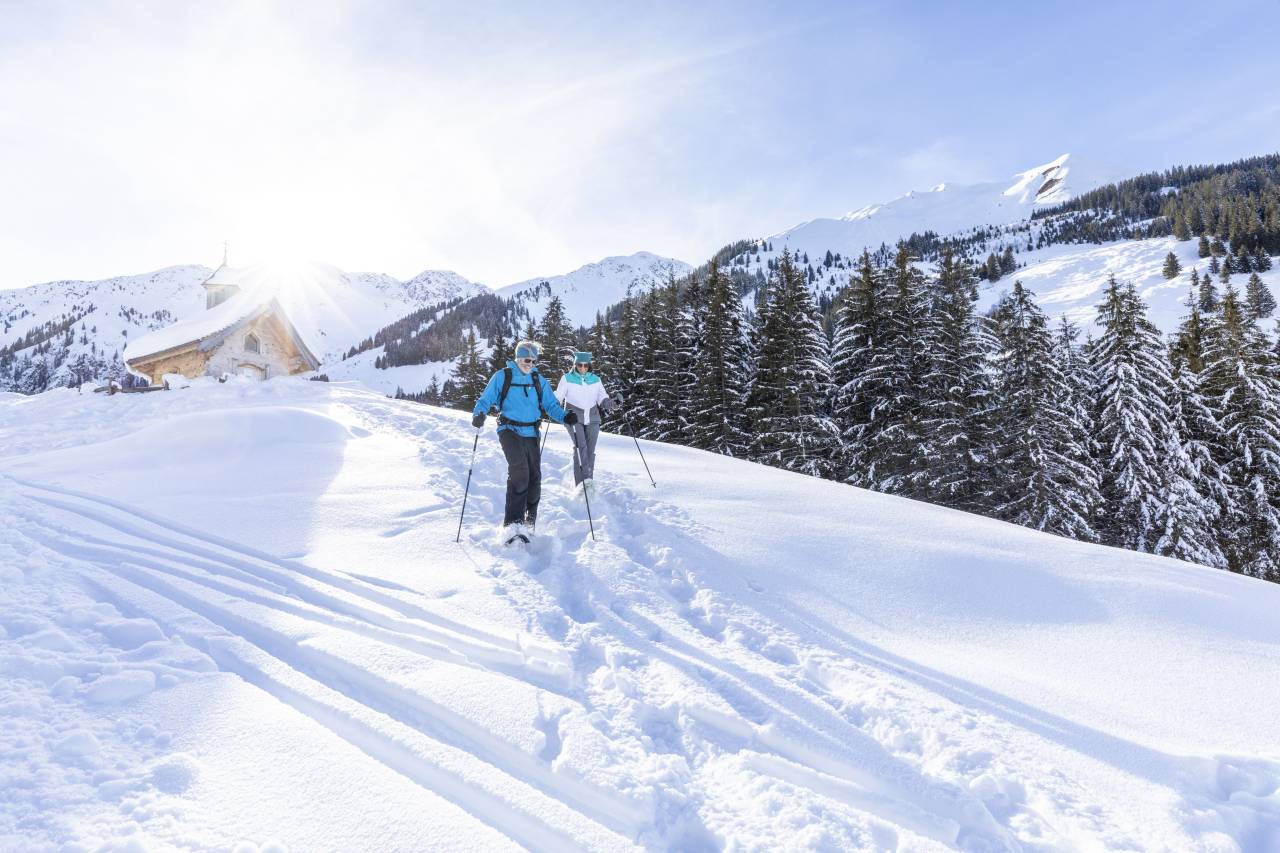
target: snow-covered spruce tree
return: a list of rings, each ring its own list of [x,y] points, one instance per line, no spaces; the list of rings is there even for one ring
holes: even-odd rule
[[[828,413],[831,385],[827,346],[804,270],[796,266],[788,250],[784,250],[766,310],[762,308],[754,382],[747,407],[755,416],[752,458],[767,464],[815,476],[830,476],[838,437]]]
[[[686,444],[690,441],[690,392],[692,384],[692,319],[682,303],[679,284],[672,273],[666,285],[655,291],[656,339],[652,341],[652,380],[650,386],[654,402],[654,437],[658,440],[671,443]]]
[[[664,380],[658,369],[655,350],[662,344],[659,316],[663,300],[657,287],[637,298],[636,325],[628,366],[631,371],[631,396],[628,401],[630,421],[638,435],[643,438],[655,439],[664,428],[668,413],[662,409],[660,385]]]
[[[996,441],[993,465],[998,491],[994,497],[994,513],[998,518],[1029,527],[1088,542],[1097,540],[1091,521],[1100,499],[1097,476],[1086,458],[1088,450],[1078,443],[1088,434],[1088,422],[1083,422],[1085,409],[1075,397],[1070,381],[1063,374],[1046,317],[1021,282],[1015,280],[1012,291],[992,311],[992,332],[995,340],[994,421],[992,433]]]
[[[1221,312],[1210,321],[1206,330],[1202,382],[1206,398],[1225,436],[1226,448],[1221,460],[1233,500],[1222,521],[1223,543],[1229,569],[1272,581],[1280,581],[1280,386],[1264,334],[1243,312],[1236,289],[1229,287],[1224,295]]]
[[[451,378],[452,390],[450,396],[450,405],[455,408],[470,410],[483,393],[490,375],[487,371],[488,366],[480,354],[475,329],[471,328],[464,339],[463,352],[454,368]]]
[[[685,285],[680,291],[683,308],[689,320],[685,331],[686,339],[684,346],[690,360],[687,369],[691,372],[701,350],[707,307],[708,285],[696,275],[689,275],[685,281]]]
[[[1197,375],[1203,368],[1203,346],[1204,322],[1201,313],[1201,306],[1193,284],[1187,303],[1188,311],[1170,346],[1170,361],[1176,365],[1182,365]]]
[[[1090,507],[1091,542],[1097,539],[1097,516],[1102,511],[1101,476],[1096,464],[1100,449],[1095,432],[1096,401],[1093,395],[1098,383],[1086,354],[1089,343],[1079,345],[1080,328],[1063,316],[1054,340],[1054,353],[1058,366],[1069,392],[1069,399],[1066,405],[1068,427],[1063,454],[1082,468],[1082,478],[1076,487],[1082,497],[1081,504]]]
[[[1199,279],[1193,269],[1192,284],[1197,289],[1198,297],[1198,307],[1203,314],[1208,314],[1217,311],[1220,306],[1220,297],[1216,285],[1211,276],[1207,274]]]
[[[514,356],[512,343],[506,334],[506,324],[501,322],[492,343],[492,347],[487,364],[487,369],[490,376],[506,367],[508,361]]]
[[[1181,266],[1174,252],[1170,251],[1167,255],[1163,264],[1162,273],[1165,279],[1173,279],[1177,277],[1181,271]]]
[[[1098,432],[1101,450],[1102,493],[1105,500],[1103,542],[1136,551],[1151,552],[1165,529],[1165,496],[1170,486],[1164,460],[1170,443],[1172,384],[1171,371],[1158,330],[1146,319],[1145,307],[1131,285],[1122,287],[1110,277],[1103,302],[1098,306],[1098,321],[1103,330],[1089,354],[1098,383]]]
[[[593,371],[605,379],[611,392],[614,390],[614,383],[610,380],[616,376],[616,368],[613,360],[614,354],[609,325],[598,312],[595,321],[588,333],[588,349],[592,354],[594,361]]]
[[[712,261],[704,291],[706,298],[701,327],[701,343],[695,359],[692,425],[694,446],[726,455],[740,457],[747,455],[750,441],[746,428],[746,407],[750,376],[741,301],[734,283],[720,272],[718,264]]]
[[[1164,533],[1156,546],[1157,553],[1218,568],[1226,568],[1226,560],[1219,543],[1221,536],[1219,524],[1232,500],[1231,491],[1216,457],[1224,453],[1225,441],[1221,428],[1203,397],[1200,374],[1204,366],[1204,323],[1194,288],[1188,295],[1186,316],[1170,344],[1169,357],[1174,379],[1171,427],[1177,441],[1166,452],[1171,479]]]
[[[567,316],[562,302],[558,296],[553,296],[549,303],[541,323],[537,330],[538,338],[543,347],[539,360],[538,368],[541,375],[554,385],[573,362],[573,354],[576,348],[574,328]]]
[[[610,359],[614,368],[609,377],[609,387],[623,398],[627,410],[621,420],[633,425],[637,419],[634,410],[642,401],[643,386],[642,365],[644,343],[640,338],[640,298],[628,288],[620,315],[610,331]]]
[[[876,344],[863,380],[867,389],[874,393],[867,421],[849,454],[857,481],[879,491],[914,496],[920,493],[923,475],[922,456],[925,447],[921,396],[925,377],[929,369],[927,327],[927,300],[924,276],[915,268],[909,248],[901,243],[886,279],[883,303],[883,336]]]
[[[1270,317],[1276,308],[1276,301],[1269,288],[1255,271],[1250,276],[1246,284],[1245,297],[1245,303],[1246,313],[1249,319],[1254,322]]]
[[[870,487],[869,466],[857,450],[865,446],[865,434],[872,422],[871,412],[882,395],[875,383],[876,375],[871,373],[873,357],[885,336],[886,312],[882,304],[883,275],[872,264],[870,254],[864,249],[857,268],[841,298],[836,314],[831,351],[833,388],[833,417],[842,440],[840,480],[862,487]]]
[[[1213,457],[1212,446],[1222,438],[1220,428],[1204,400],[1199,377],[1183,359],[1182,353],[1172,356],[1174,375],[1174,394],[1171,429],[1165,456],[1170,486],[1167,495],[1163,531],[1155,546],[1155,553],[1222,569],[1227,568],[1227,560],[1219,544],[1219,522],[1225,509],[1231,502],[1230,493],[1221,468]]]
[[[973,271],[947,248],[942,255],[927,322],[927,370],[922,388],[922,425],[925,447],[922,459],[920,498],[975,513],[991,510],[994,491],[990,467],[992,459],[990,421],[992,402],[988,360],[994,346],[986,321],[975,314],[976,291]]]

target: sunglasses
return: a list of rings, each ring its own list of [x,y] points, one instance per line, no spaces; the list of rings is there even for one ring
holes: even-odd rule
[[[534,364],[537,360],[534,358],[518,358],[517,361],[524,364]]]
[[[591,365],[587,363],[579,363],[574,366],[578,369],[590,369]]]

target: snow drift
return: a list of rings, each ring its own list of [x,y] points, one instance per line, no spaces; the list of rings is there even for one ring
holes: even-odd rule
[[[0,404],[0,848],[25,850],[166,848],[271,850],[546,849],[1276,850],[1280,843],[1280,722],[1274,708],[1280,673],[1280,587],[1173,561],[1072,542],[982,518],[672,446],[644,444],[659,487],[652,489],[629,438],[602,435],[593,542],[580,494],[573,492],[567,435],[548,437],[539,537],[528,551],[497,547],[493,527],[502,499],[504,464],[491,431],[482,436],[461,544],[453,542],[473,434],[464,414],[388,400],[357,386],[275,379],[109,398],[60,390]]]

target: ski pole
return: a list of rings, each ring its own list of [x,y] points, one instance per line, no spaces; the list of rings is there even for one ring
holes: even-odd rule
[[[543,430],[542,441],[540,449],[540,458],[545,448],[545,443],[550,430],[550,423],[543,418],[542,424]]]
[[[647,475],[650,477],[651,484],[656,490],[656,483],[653,478],[646,460],[636,438],[635,432],[630,420],[629,411],[624,415],[629,431],[631,432],[634,443],[646,470]]]
[[[592,540],[596,541],[594,531],[594,527],[586,485],[584,481],[583,485],[583,493],[587,511],[591,533]],[[573,442],[575,458],[578,468],[582,470],[582,465],[576,434],[576,427],[570,427],[571,438]]]
[[[464,491],[464,500],[462,506],[457,535],[454,542],[460,542],[460,537],[468,494],[469,494],[469,485],[471,480],[478,441],[482,428],[477,428],[473,445],[473,449],[466,484]]]

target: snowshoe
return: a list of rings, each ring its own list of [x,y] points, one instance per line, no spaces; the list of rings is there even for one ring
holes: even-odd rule
[[[523,524],[519,523],[508,525],[504,528],[504,545],[509,546],[519,543],[527,545],[531,542],[529,532]]]

